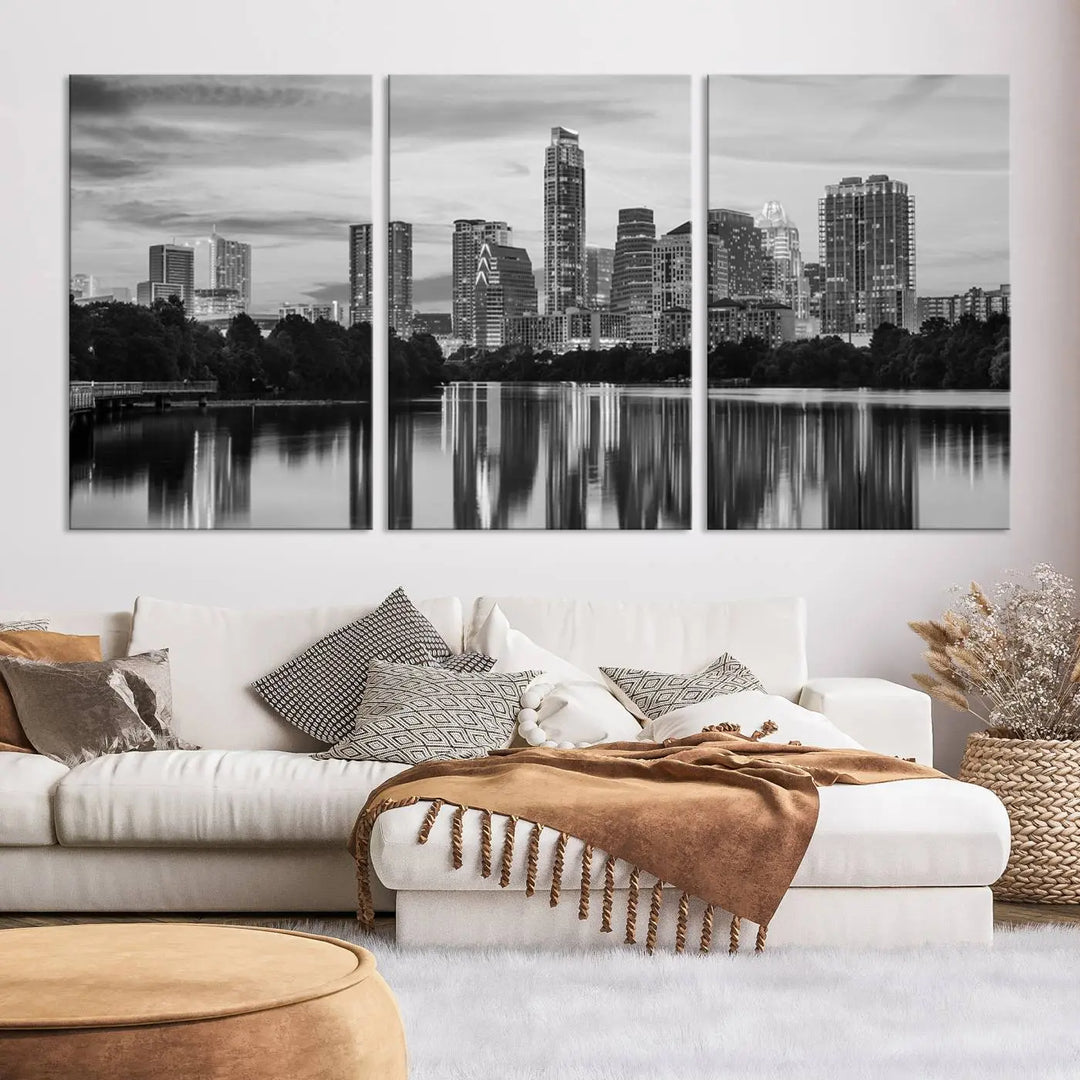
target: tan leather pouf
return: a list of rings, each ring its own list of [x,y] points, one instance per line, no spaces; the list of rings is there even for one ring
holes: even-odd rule
[[[5,1080],[160,1080],[164,1077],[210,1080],[401,1080],[407,1076],[405,1041],[397,1005],[368,951],[338,940],[284,931],[207,924],[133,923],[20,928],[0,931],[0,1075]]]

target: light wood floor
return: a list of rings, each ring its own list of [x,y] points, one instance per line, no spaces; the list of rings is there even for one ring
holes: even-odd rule
[[[198,914],[76,914],[51,914],[0,915],[0,930],[19,927],[57,925],[91,922],[162,921],[193,921],[223,923],[237,923],[251,925],[276,924],[290,917],[288,913],[263,916],[256,915]],[[995,926],[1006,926],[1041,924],[1070,924],[1080,927],[1080,905],[1056,905],[994,902]],[[376,918],[376,933],[387,938],[392,938],[394,921],[391,916]],[[313,916],[297,913],[295,918],[307,918]]]

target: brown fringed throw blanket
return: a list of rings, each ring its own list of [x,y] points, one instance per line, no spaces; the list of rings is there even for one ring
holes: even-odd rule
[[[563,875],[563,856],[568,836],[584,841],[579,916],[587,919],[594,848],[606,855],[602,931],[610,932],[616,860],[630,864],[626,942],[635,942],[638,883],[642,872],[654,878],[645,947],[654,949],[664,883],[681,890],[676,949],[684,949],[690,897],[706,903],[700,950],[710,949],[714,907],[732,914],[731,951],[737,950],[740,919],[759,924],[757,949],[763,948],[768,924],[791,883],[814,833],[818,812],[817,787],[944,776],[933,769],[869,751],[758,742],[726,727],[659,744],[624,742],[574,750],[527,748],[502,750],[480,759],[440,761],[419,765],[388,780],[371,794],[357,821],[350,842],[358,866],[359,920],[370,930],[374,919],[369,880],[369,844],[373,822],[385,811],[429,800],[432,804],[416,839],[423,844],[443,807],[453,807],[452,854],[454,868],[462,866],[462,825],[466,812],[482,814],[481,875],[492,874],[492,813],[507,817],[499,869],[501,886],[508,886],[514,857],[514,830],[519,818],[534,823],[528,846],[527,896],[535,892],[540,836],[545,828],[559,832],[550,897],[556,906]]]

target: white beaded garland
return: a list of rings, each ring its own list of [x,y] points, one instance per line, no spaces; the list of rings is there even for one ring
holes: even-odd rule
[[[529,687],[521,694],[520,703],[523,708],[530,711],[534,711],[538,709],[542,703],[544,695],[541,691],[539,687]]]
[[[535,726],[538,721],[538,714],[535,708],[531,707],[527,707],[519,710],[517,715],[519,727],[523,727]]]
[[[519,728],[519,732],[521,732],[522,736],[530,746],[537,746],[545,744],[546,737],[542,730],[534,725],[527,730],[523,731]]]

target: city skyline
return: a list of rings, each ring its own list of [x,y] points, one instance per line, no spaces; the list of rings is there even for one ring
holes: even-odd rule
[[[371,217],[371,93],[369,76],[76,76],[70,78],[71,132],[71,271],[93,275],[103,293],[115,286],[134,288],[146,278],[146,250],[157,243],[195,243],[196,288],[210,286],[210,236],[214,228],[227,239],[250,244],[254,250],[251,307],[256,313],[275,311],[281,302],[348,300],[348,226]]]
[[[818,262],[818,200],[844,177],[883,174],[909,184],[916,201],[917,294],[922,295],[961,293],[976,284],[987,288],[1009,281],[1009,172],[1008,77],[1004,76],[711,76],[709,80],[709,208],[728,208],[759,216],[765,203],[778,200],[799,232],[804,263]]]
[[[513,231],[514,245],[527,250],[542,294],[544,287],[544,164],[553,126],[578,132],[587,167],[586,246],[614,248],[619,208],[644,205],[654,208],[660,233],[676,227],[690,217],[690,79],[686,76],[392,76],[390,80],[390,217],[413,223],[414,307],[420,313],[450,311],[453,221],[464,217],[507,222]]]

